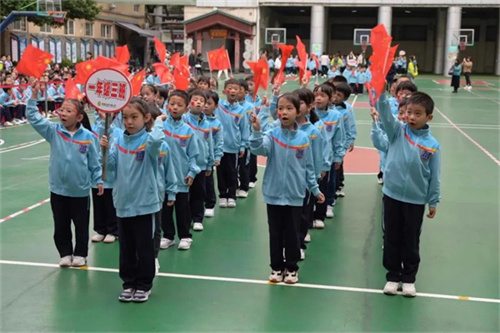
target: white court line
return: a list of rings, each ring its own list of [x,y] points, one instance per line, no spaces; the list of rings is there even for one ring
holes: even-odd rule
[[[491,99],[482,95],[479,94],[471,90],[466,90],[470,93],[480,97],[482,99],[484,99],[495,103],[499,105],[500,105],[500,102],[497,100]]]
[[[0,146],[4,144],[6,142],[4,140],[0,139]]]
[[[354,109],[354,106],[356,102],[359,95],[355,95],[355,96],[352,103],[351,104]]]
[[[496,125],[470,124],[458,124],[456,125],[460,127],[463,129],[468,129],[489,130],[494,130],[498,131],[500,130],[500,126]],[[455,129],[453,126],[448,123],[436,123],[432,122],[430,126],[432,127],[430,128],[442,128]],[[366,125],[372,126],[372,121],[358,120],[356,125]]]
[[[45,204],[49,202],[50,201],[50,197],[46,199],[41,201],[33,205],[18,211],[1,219],[0,220],[0,224],[1,224],[18,216],[22,214],[32,210]]]
[[[27,158],[21,158],[21,160],[26,160],[30,161],[31,160],[48,160],[50,159],[50,155],[44,155],[40,156]]]
[[[39,140],[31,141],[16,145],[2,148],[1,150],[0,148],[0,154],[14,151],[30,147],[46,141],[45,139],[41,139]]]
[[[163,273],[159,272],[156,276],[172,278],[225,282],[252,284],[265,285],[275,285],[293,288],[302,288],[351,292],[370,294],[383,294],[382,290],[378,289],[351,287],[327,285],[310,284],[300,283],[289,285],[282,283],[277,284],[264,280],[247,279],[211,276],[170,273]],[[431,298],[466,301],[500,304],[500,299],[473,297],[440,294],[424,293],[417,293],[417,296],[425,298]],[[0,264],[21,266],[42,267],[62,269],[56,264],[3,260],[0,260]],[[92,271],[118,273],[118,269],[95,267],[89,267],[76,268],[70,268],[75,270]]]
[[[435,107],[436,111],[446,120],[458,131],[470,141],[478,148],[497,164],[499,167],[500,165],[500,161],[487,150],[476,141],[473,139],[465,132],[452,121],[436,106]]]

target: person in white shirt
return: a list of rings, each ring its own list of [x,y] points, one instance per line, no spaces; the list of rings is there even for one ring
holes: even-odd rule
[[[326,77],[328,72],[330,61],[330,59],[326,52],[325,53],[324,51],[319,60],[320,61],[321,69],[321,73],[323,77]]]

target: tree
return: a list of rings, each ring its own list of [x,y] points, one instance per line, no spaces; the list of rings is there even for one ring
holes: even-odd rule
[[[95,20],[101,9],[94,0],[62,0],[62,11],[67,11],[66,19],[83,19],[91,21]],[[36,1],[30,0],[1,0],[0,11],[0,17],[4,18],[8,16],[11,11],[36,11]],[[28,17],[28,21],[40,26],[44,24],[49,24],[56,27],[63,25],[64,23],[55,22],[53,18],[41,16],[35,16],[31,17]]]

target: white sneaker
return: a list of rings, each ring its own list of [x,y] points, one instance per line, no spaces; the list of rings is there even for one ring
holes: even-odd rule
[[[160,244],[160,249],[166,249],[174,245],[175,245],[175,240],[171,240],[166,238],[162,238]]]
[[[86,258],[84,257],[78,256],[74,256],[71,265],[74,267],[81,267],[86,265]]]
[[[219,201],[219,206],[220,208],[224,208],[228,207],[228,199],[224,198],[220,198]]]
[[[209,208],[205,209],[205,211],[204,216],[207,217],[214,217],[214,208],[208,209]]]
[[[338,191],[336,191],[337,198],[338,197],[345,197],[345,193],[341,187]]]
[[[148,291],[136,290],[133,296],[132,302],[145,302],[148,300],[151,293],[151,290]]]
[[[325,226],[324,222],[320,220],[314,220],[313,223],[313,228],[318,229],[323,229]]]
[[[334,217],[334,213],[333,206],[328,205],[327,208],[326,213],[326,217],[328,218],[332,218]]]
[[[230,208],[235,208],[236,206],[236,200],[234,199],[230,199],[232,198],[228,199],[227,207]]]
[[[300,260],[305,260],[305,249],[300,249]]]
[[[155,274],[156,276],[159,272],[160,266],[158,258],[155,258]]]
[[[385,285],[383,291],[384,294],[389,295],[396,295],[400,284],[401,283],[397,282],[388,281]]]
[[[193,226],[193,230],[196,231],[203,231],[203,224],[200,222],[194,222]]]
[[[304,242],[308,243],[311,242],[311,237],[309,232],[308,232],[305,237],[304,240]]]
[[[119,297],[119,301],[124,302],[131,302],[133,298],[135,291],[134,289],[130,288],[123,290]]]
[[[298,282],[298,272],[296,271],[291,272],[287,271],[286,270],[285,279],[284,277],[284,282],[287,284],[294,284]]]
[[[403,283],[402,286],[402,292],[403,296],[408,297],[415,297],[417,294],[416,288],[414,283]]]
[[[94,242],[100,242],[104,240],[106,236],[104,235],[102,235],[97,233],[93,237],[92,235],[91,241]]]
[[[276,271],[274,269],[269,277],[269,281],[271,282],[278,283],[283,281],[283,272],[281,271]]]
[[[70,267],[72,262],[72,257],[71,255],[67,255],[69,256],[62,257],[59,263],[59,266],[62,267]]]
[[[5,121],[4,124],[5,127],[12,127],[13,125],[11,122]]]
[[[256,184],[255,182],[249,182],[249,188],[255,188]]]
[[[189,250],[191,246],[192,242],[192,239],[190,238],[184,238],[180,240],[178,247],[179,250]]]
[[[378,184],[382,185],[384,183],[383,178],[377,178],[377,180]]]
[[[115,236],[111,234],[107,234],[106,237],[105,237],[103,242],[106,243],[112,243],[116,241],[116,236]]]
[[[18,119],[13,119],[13,123],[16,125],[18,125],[22,123],[22,121]]]
[[[238,190],[236,194],[237,197],[242,198],[247,198],[248,196],[248,192],[243,190]]]

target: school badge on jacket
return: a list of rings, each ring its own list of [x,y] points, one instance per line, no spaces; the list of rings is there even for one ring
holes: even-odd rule
[[[302,159],[304,155],[304,149],[297,149],[296,152],[296,158],[298,159]]]
[[[421,155],[421,159],[424,161],[428,162],[431,156],[432,156],[432,152],[431,152],[421,149],[422,150]]]
[[[185,146],[186,148],[187,143],[187,139],[185,139],[181,138],[180,140],[179,138],[179,146],[184,148]]]
[[[145,150],[140,150],[142,151],[137,151],[135,155],[136,155],[135,159],[140,162],[142,162],[144,160],[145,154]]]
[[[84,144],[80,144],[82,145],[79,145],[79,152],[82,154],[86,154],[88,150],[88,146]]]

